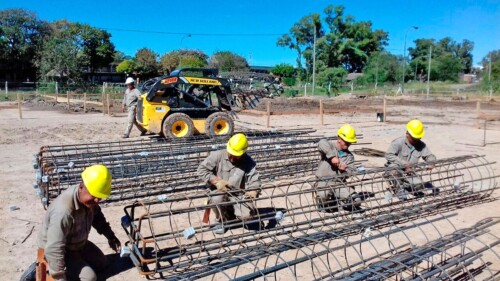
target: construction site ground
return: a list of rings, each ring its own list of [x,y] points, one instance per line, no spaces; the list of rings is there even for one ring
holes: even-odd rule
[[[116,112],[110,117],[99,112],[102,108],[95,107],[91,113],[68,111],[63,104],[56,105],[49,102],[36,101],[23,103],[22,121],[19,117],[16,103],[0,102],[0,142],[1,146],[0,179],[0,275],[3,280],[18,280],[24,270],[35,259],[37,235],[45,212],[32,187],[34,176],[31,157],[44,145],[67,144],[119,141],[126,125],[126,114]],[[498,161],[500,157],[500,121],[488,121],[484,140],[484,121],[476,122],[476,103],[471,101],[413,101],[409,98],[393,98],[388,101],[387,112],[387,123],[377,122],[376,112],[382,112],[382,98],[355,99],[348,96],[323,101],[339,112],[324,115],[324,126],[320,125],[319,113],[304,114],[302,109],[319,110],[318,99],[288,99],[272,100],[272,111],[301,112],[296,114],[270,116],[270,128],[265,128],[267,116],[240,112],[236,121],[237,129],[267,130],[273,128],[278,129],[309,128],[327,136],[334,136],[338,127],[345,123],[351,123],[362,137],[359,145],[352,146],[352,149],[367,147],[385,151],[392,140],[404,135],[406,121],[418,117],[426,126],[425,141],[438,158],[442,158],[470,154],[486,155],[488,161]],[[106,239],[93,230],[89,238],[107,254],[111,265],[100,280],[143,280],[128,259],[121,259],[109,249]],[[456,228],[467,227],[486,217],[499,216],[499,201],[493,202],[457,210],[458,215],[450,219]],[[120,224],[120,219],[123,215],[123,206],[104,207],[104,213],[122,244],[127,240]],[[481,112],[491,116],[500,116],[500,103],[490,102],[481,104]],[[368,159],[364,164],[366,168],[383,166],[384,158],[356,156],[357,159]],[[139,137],[139,131],[134,129],[131,137],[138,140],[149,136]],[[496,260],[491,268],[496,271],[500,270],[500,261]],[[496,163],[492,166],[496,174],[500,174],[500,163]],[[500,229],[498,225],[493,229],[493,234],[500,235]],[[266,111],[261,104],[256,110]],[[498,190],[493,194],[495,198],[500,194]],[[443,229],[444,233],[452,231]],[[304,280],[311,279],[303,276]]]

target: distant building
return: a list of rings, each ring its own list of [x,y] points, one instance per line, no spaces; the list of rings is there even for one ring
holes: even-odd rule
[[[363,73],[349,73],[346,78],[346,81],[349,82],[350,82],[357,79],[358,78],[364,75]]]
[[[269,74],[274,67],[264,66],[249,66],[249,70],[250,72],[261,73]]]
[[[477,79],[477,75],[475,74],[462,74],[460,80],[466,83],[474,83],[478,81]]]

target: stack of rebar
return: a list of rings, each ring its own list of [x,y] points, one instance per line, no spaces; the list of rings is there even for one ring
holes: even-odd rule
[[[157,139],[145,141],[129,141],[53,146],[45,146],[41,148],[39,153],[35,155],[34,164],[36,181],[34,185],[45,206],[69,186],[79,183],[81,173],[85,167],[94,164],[103,164],[109,168],[113,177],[113,194],[107,201],[108,203],[154,196],[158,195],[205,188],[196,175],[196,170],[200,162],[212,151],[224,149],[228,138],[208,138],[201,135],[190,139],[182,139],[174,142],[161,139]],[[316,135],[311,135],[309,130],[289,130],[280,132],[273,131],[263,132],[244,132],[249,138],[250,147],[248,152],[257,163],[262,179],[267,181],[310,174],[317,166],[319,155],[317,151],[317,142],[323,137]]]
[[[413,165],[411,175],[401,173],[398,177],[391,173],[395,168],[380,168],[350,175],[349,179],[339,178],[321,179],[314,177],[291,180],[283,180],[264,184],[260,190],[261,194],[257,199],[246,199],[237,191],[230,191],[227,196],[233,196],[232,202],[212,204],[210,198],[218,193],[176,194],[159,197],[153,201],[138,202],[126,207],[122,224],[129,238],[130,256],[142,275],[159,275],[174,280],[189,280],[202,278],[251,280],[273,274],[280,279],[311,279],[354,278],[351,280],[367,280],[350,274],[355,272],[378,281],[393,278],[417,278],[423,275],[439,279],[466,274],[473,274],[473,270],[485,271],[490,264],[481,260],[479,254],[489,250],[498,244],[497,237],[489,247],[467,248],[494,223],[477,224],[478,232],[466,232],[455,241],[445,236],[449,232],[433,224],[424,231],[421,224],[411,222],[409,226],[399,224],[463,207],[486,202],[491,200],[490,194],[497,188],[496,177],[491,169],[492,163],[477,154],[439,160],[432,163],[432,171],[427,164]],[[212,229],[221,223],[212,216],[207,223],[203,218],[208,208],[219,208],[236,204],[248,204],[250,202],[257,206],[256,214],[251,218],[224,221],[225,235],[216,235]],[[364,212],[352,212],[352,202],[333,198],[333,203],[327,206],[318,203],[317,194],[322,191],[335,191],[340,189],[348,189],[358,194],[365,194],[361,206]],[[419,177],[425,186],[420,195],[412,194],[404,198],[397,198],[391,182],[408,182],[410,177]],[[456,248],[469,250],[455,253]],[[355,255],[347,259],[347,251]],[[413,234],[415,225],[419,231]]]

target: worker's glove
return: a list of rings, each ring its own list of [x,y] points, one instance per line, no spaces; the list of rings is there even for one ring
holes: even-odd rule
[[[218,188],[216,189],[222,192],[226,192],[231,189],[231,188],[228,181],[221,179],[215,183],[215,187]]]
[[[113,249],[117,254],[121,249],[121,243],[117,237],[115,236],[114,236],[110,239],[108,239],[108,243],[111,249]]]
[[[249,191],[244,194],[245,199],[253,199],[257,198],[258,195],[258,191],[254,191],[256,190],[252,191]]]

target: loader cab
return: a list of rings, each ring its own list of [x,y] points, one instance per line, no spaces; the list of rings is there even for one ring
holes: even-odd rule
[[[163,135],[169,138],[189,137],[195,134],[202,134],[206,133],[210,135],[232,134],[235,126],[231,117],[234,102],[228,81],[222,78],[216,78],[216,71],[209,69],[190,69],[178,69],[167,76],[155,78],[145,83],[141,89],[143,94],[138,102],[138,107],[136,119],[140,125],[150,132]]]

